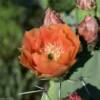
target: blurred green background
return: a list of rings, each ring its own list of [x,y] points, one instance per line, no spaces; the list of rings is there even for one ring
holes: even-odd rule
[[[18,96],[18,93],[25,91],[35,90],[36,88],[34,87],[35,83],[36,85],[40,85],[42,84],[33,74],[33,73],[20,65],[18,59],[18,55],[20,54],[19,49],[21,46],[22,39],[25,31],[28,30],[29,30],[33,27],[39,27],[43,22],[43,18],[47,7],[50,7],[56,10],[61,13],[61,15],[66,22],[70,25],[76,24],[77,20],[77,15],[74,9],[75,7],[75,0],[0,0],[0,100],[40,100],[41,93],[39,94],[31,94],[22,96]],[[99,12],[98,15],[99,17]]]

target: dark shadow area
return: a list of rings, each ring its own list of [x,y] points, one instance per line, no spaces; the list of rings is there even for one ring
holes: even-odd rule
[[[83,87],[79,89],[76,90],[76,91],[83,99],[81,100],[100,100],[100,90],[98,89],[96,89],[98,88],[90,84],[87,84],[86,87],[87,88],[90,94],[88,94],[85,88],[85,87]]]
[[[72,70],[71,68],[68,74],[64,76],[64,80],[65,79],[71,78],[70,77],[75,71],[77,71],[78,68],[83,67],[84,67],[84,64],[92,57],[91,52],[90,53],[87,49],[87,45],[83,38],[81,36],[80,38],[82,46],[82,52],[80,52],[77,56],[77,60],[76,64],[72,66]]]
[[[99,27],[98,32],[98,39],[97,43],[95,47],[95,50],[100,50],[100,27]],[[100,17],[99,19],[96,15],[95,18],[97,22],[99,24],[97,25],[100,26]]]
[[[97,43],[95,47],[95,50],[100,50],[100,35]]]

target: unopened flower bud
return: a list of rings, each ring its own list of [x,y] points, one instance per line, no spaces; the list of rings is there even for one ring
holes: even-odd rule
[[[78,31],[79,35],[83,37],[84,39],[88,44],[96,41],[98,37],[98,25],[96,21],[96,19],[91,16],[86,16],[84,20],[82,21],[78,27]]]
[[[76,93],[73,93],[69,94],[69,96],[62,100],[82,100],[80,96],[75,92]]]
[[[96,0],[76,0],[76,3],[77,7],[83,10],[88,10],[96,7]]]
[[[49,8],[46,10],[44,21],[44,25],[56,24],[60,23],[64,23],[59,14],[60,13],[58,13],[55,11]]]

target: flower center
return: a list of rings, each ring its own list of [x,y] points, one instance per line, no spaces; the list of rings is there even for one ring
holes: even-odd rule
[[[53,58],[56,62],[57,61],[63,52],[63,48],[62,50],[61,46],[57,45],[56,43],[54,44],[49,43],[45,45],[44,50],[45,54],[47,54],[49,59],[52,60]]]

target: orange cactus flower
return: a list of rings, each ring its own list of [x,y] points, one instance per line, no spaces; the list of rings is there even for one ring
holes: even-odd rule
[[[78,36],[77,36],[71,31],[70,27],[65,24],[54,24],[47,26],[43,26],[39,28],[34,28],[31,30],[25,33],[24,39],[23,42],[21,51],[21,55],[19,57],[21,63],[28,68],[32,70],[34,71],[32,72],[36,72],[42,77],[55,77],[59,76],[63,74],[67,71],[69,70],[69,69],[75,62],[76,55],[78,52],[80,44]]]

